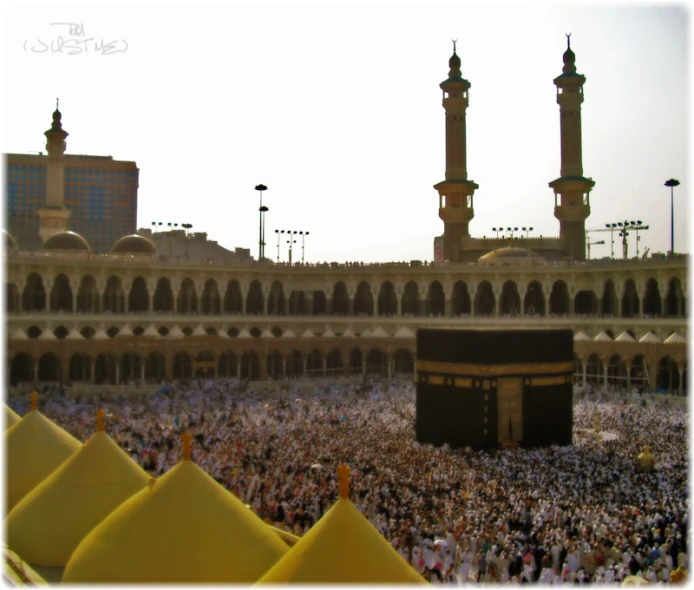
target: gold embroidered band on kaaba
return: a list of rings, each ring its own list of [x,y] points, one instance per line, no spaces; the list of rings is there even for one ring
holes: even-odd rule
[[[531,375],[543,375],[559,373],[573,373],[575,369],[574,361],[549,363],[521,363],[490,365],[459,363],[449,363],[434,361],[420,361],[416,363],[417,371],[441,374],[473,376]]]

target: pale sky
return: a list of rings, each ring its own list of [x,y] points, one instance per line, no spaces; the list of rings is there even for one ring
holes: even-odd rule
[[[58,96],[70,154],[106,155],[137,162],[140,172],[138,227],[151,227],[151,221],[190,223],[227,248],[246,247],[258,254],[258,194],[253,187],[265,183],[267,257],[277,258],[275,229],[307,230],[306,261],[433,259],[433,238],[443,232],[434,185],[445,178],[444,116],[439,85],[447,77],[453,39],[457,39],[463,77],[471,82],[467,124],[468,177],[479,184],[470,231],[474,237],[492,236],[492,226],[534,226],[533,235],[558,236],[560,223],[553,217],[554,195],[547,183],[560,176],[559,113],[553,79],[560,74],[568,32],[579,73],[586,75],[582,113],[584,175],[595,180],[587,228],[603,228],[606,223],[639,219],[652,228],[642,234],[640,250],[667,251],[670,243],[670,191],[662,184],[672,176],[682,183],[675,191],[675,250],[688,250],[690,155],[688,150],[689,12],[685,5],[550,5],[454,4],[420,5],[372,4],[80,5],[57,4],[7,6],[3,34],[2,152],[19,153],[42,150]],[[83,53],[36,52],[60,37],[86,41]],[[591,239],[607,241],[591,248],[593,257],[610,256],[609,233],[595,233]],[[112,46],[110,56],[95,51],[94,43]],[[84,27],[72,35],[69,26],[50,23],[76,23]],[[621,245],[615,235],[615,256],[621,256]],[[281,257],[286,261],[287,245],[282,242]]]

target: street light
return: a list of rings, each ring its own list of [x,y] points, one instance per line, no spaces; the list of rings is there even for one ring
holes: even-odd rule
[[[533,231],[534,228],[532,227],[522,227],[522,231],[525,231],[526,233],[526,238],[527,240],[529,236],[529,232]]]
[[[639,231],[650,230],[649,226],[644,226],[641,220],[635,222],[631,221],[630,224],[632,230],[636,232],[637,239],[636,242],[636,256],[639,257],[639,244],[641,237],[639,235]]]
[[[293,239],[294,237],[298,232],[299,231],[290,230],[286,230],[286,232],[290,238],[287,242],[288,245],[289,243],[289,264],[291,267],[292,263],[293,245],[297,241]]]
[[[259,193],[260,198],[259,213],[259,261],[263,260],[264,254],[264,241],[263,222],[264,212],[268,210],[266,207],[263,211],[262,198],[263,191],[267,190],[266,186],[262,184],[258,184],[255,188]]]
[[[303,232],[304,231],[299,231],[299,233],[302,237],[302,264],[304,264],[305,242],[305,236],[309,235],[309,231]]]
[[[615,228],[618,227],[616,223],[609,223],[605,226],[610,230],[611,236],[611,257],[614,258],[614,240],[613,236]]]
[[[671,179],[667,180],[664,185],[671,188],[671,253],[674,254],[674,187],[679,186],[680,182],[672,177]]]
[[[618,236],[622,237],[623,255],[623,259],[627,260],[628,256],[628,246],[627,237],[630,233],[626,230],[629,228],[629,221],[622,222],[618,222],[617,224],[621,229]]]
[[[499,236],[499,232],[503,232],[503,228],[502,227],[496,228],[498,227],[494,227],[493,226],[492,231],[496,232],[496,237],[498,240]]]
[[[284,234],[286,230],[277,230],[276,228],[275,232],[277,235],[277,261],[279,264],[280,260],[280,234]]]

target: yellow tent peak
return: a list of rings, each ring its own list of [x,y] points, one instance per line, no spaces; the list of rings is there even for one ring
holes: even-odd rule
[[[5,521],[8,544],[26,560],[34,565],[52,567],[65,567],[71,554],[83,538],[126,499],[147,486],[149,475],[104,432],[96,432],[84,445],[22,499],[11,511]]]
[[[341,497],[289,552],[281,559],[260,579],[258,583],[339,584],[427,583],[387,541],[349,499]]]
[[[191,444],[192,436],[189,432],[185,432],[180,435],[180,437],[183,442],[184,447],[183,454],[183,460],[191,460]]]
[[[101,433],[104,429],[104,419],[105,413],[103,409],[99,409],[96,414],[97,416],[97,431]]]
[[[16,424],[22,419],[14,410],[12,410],[9,406],[5,404],[5,420],[6,430],[10,428]]]
[[[38,395],[36,391],[32,391],[30,395],[31,399],[31,403],[30,410],[31,411],[37,410],[38,402]]]
[[[345,464],[341,464],[337,469],[339,480],[339,492],[340,498],[346,499],[349,498],[349,478],[351,473],[351,469]]]
[[[82,447],[82,443],[37,411],[31,411],[13,427],[5,432],[7,508],[8,512],[26,495],[74,453]]]
[[[133,495],[112,512],[85,537],[72,554],[63,574],[62,583],[106,583],[111,584],[134,583],[204,583],[249,584],[255,582],[288,551],[288,547],[279,537],[276,532],[192,461],[182,460],[151,485]]]

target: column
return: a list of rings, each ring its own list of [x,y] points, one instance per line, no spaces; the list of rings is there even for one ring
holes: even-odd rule
[[[283,354],[282,359],[282,378],[285,379],[286,379],[286,358]]]
[[[603,381],[604,390],[607,391],[608,381],[608,368],[609,358],[605,359],[605,358],[602,359],[604,371],[604,383]]]
[[[679,380],[678,395],[684,395],[684,375],[685,361],[680,361],[676,363],[679,374]]]
[[[323,357],[322,362],[322,377],[326,377],[327,375],[327,354]]]
[[[366,354],[363,353],[363,350],[362,353],[362,376],[365,376],[366,374]]]
[[[141,382],[145,382],[145,371],[146,359],[141,360],[140,369],[140,378]]]
[[[631,391],[631,360],[625,360],[625,365],[627,370],[626,379],[626,384],[627,394],[630,395]]]
[[[525,316],[525,299],[527,292],[527,285],[517,284],[517,289],[519,297],[519,313],[521,316]]]
[[[475,316],[475,299],[477,290],[476,287],[472,289],[469,285],[468,287],[468,291],[470,299],[470,315],[473,319]]]
[[[303,357],[303,376],[305,377],[309,376],[307,374],[307,357]]]
[[[389,356],[387,359],[387,377],[390,379],[392,377],[393,369],[393,362],[392,360]]]
[[[237,372],[236,376],[240,381],[241,375],[242,355],[238,355],[237,358]]]
[[[396,287],[395,294],[396,292],[397,310],[397,316],[400,317],[402,316],[402,302],[403,290],[402,288],[398,289]]]
[[[495,301],[495,316],[499,318],[501,314],[500,297],[502,293],[502,288],[498,286],[492,286],[492,291],[494,295]]]
[[[34,361],[34,369],[33,373],[34,377],[33,381],[36,383],[38,382],[39,370],[39,360],[37,357]]]
[[[247,298],[250,287],[248,284],[240,284],[240,288],[242,299],[242,307],[241,311],[244,315],[246,314],[247,304]]]
[[[451,299],[447,297],[445,300],[445,317],[449,318],[452,317],[452,303]]]
[[[96,359],[94,358],[90,358],[90,370],[91,376],[90,381],[92,385],[95,384],[96,361]]]
[[[585,360],[581,359],[582,366],[583,380],[583,385],[585,388],[587,381],[587,364]]]
[[[330,295],[326,297],[326,314],[328,315],[332,315],[332,302],[333,304],[332,297],[332,293],[330,293]]]
[[[115,369],[116,385],[120,385],[120,359],[116,359]]]
[[[304,291],[304,309],[306,315],[313,315],[313,291]]]
[[[428,300],[427,302],[428,288],[421,288],[420,286],[419,291],[419,306],[418,304],[419,310],[419,315],[423,317],[427,316]]]

